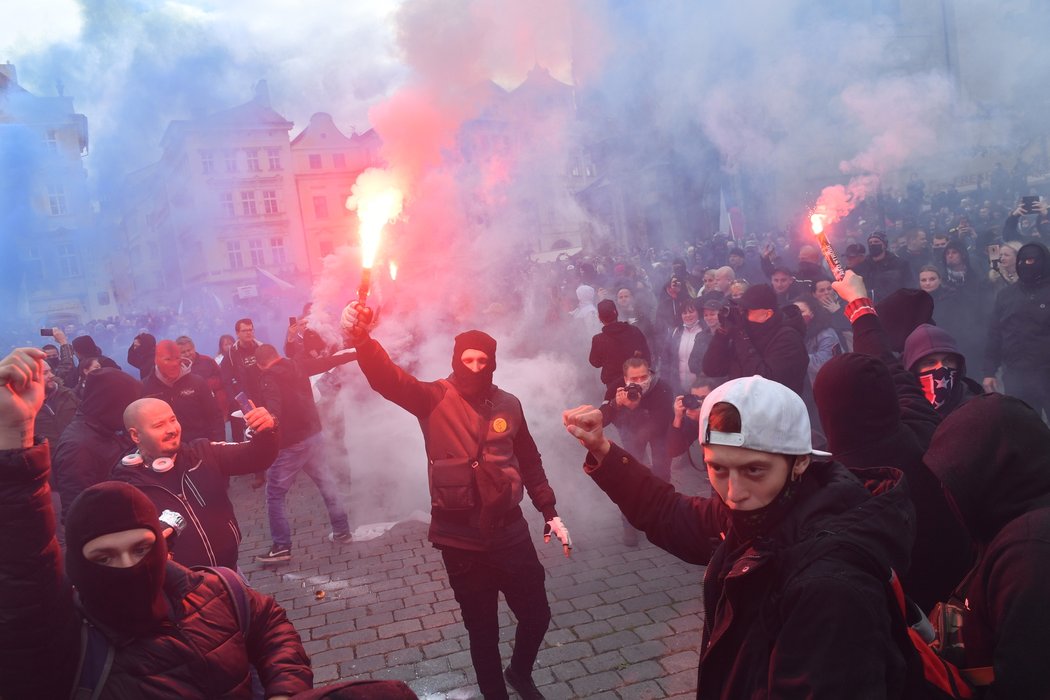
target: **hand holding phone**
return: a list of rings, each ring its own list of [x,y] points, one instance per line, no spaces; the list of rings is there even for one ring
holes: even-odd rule
[[[1035,213],[1039,198],[1038,196],[1024,196],[1022,199],[1022,209],[1025,214]]]

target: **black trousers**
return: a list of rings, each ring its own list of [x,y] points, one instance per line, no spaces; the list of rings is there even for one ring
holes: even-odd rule
[[[480,690],[485,700],[503,700],[509,697],[503,676],[503,667],[499,647],[498,596],[501,591],[518,621],[510,666],[522,675],[529,676],[551,619],[551,614],[545,590],[545,572],[538,559],[535,548],[530,540],[525,540],[510,547],[481,552],[445,547],[441,549],[443,560],[468,633],[471,657]]]

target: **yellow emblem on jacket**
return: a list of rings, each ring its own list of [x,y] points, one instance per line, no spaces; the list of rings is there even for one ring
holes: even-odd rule
[[[507,421],[503,418],[497,418],[493,421],[492,426],[493,430],[497,433],[502,433],[506,431],[508,427]]]

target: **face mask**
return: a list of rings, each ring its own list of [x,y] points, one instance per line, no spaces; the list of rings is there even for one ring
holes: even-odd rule
[[[1016,272],[1019,280],[1022,285],[1027,286],[1038,284],[1044,280],[1045,276],[1045,261],[1042,256],[1037,254],[1033,255],[1027,250],[1025,258],[1018,258],[1016,265]]]
[[[953,391],[957,381],[958,370],[947,367],[940,367],[919,374],[918,378],[927,400],[934,408],[938,410],[949,405],[953,397]]]
[[[637,383],[641,387],[643,395],[648,392],[652,384],[652,377],[651,375],[645,380]]]
[[[882,255],[886,249],[881,243],[877,244],[873,243],[869,245],[869,252],[872,258],[876,258]]]

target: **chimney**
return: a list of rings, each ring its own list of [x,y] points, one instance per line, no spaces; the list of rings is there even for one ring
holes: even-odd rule
[[[270,107],[270,96],[267,81],[264,79],[258,81],[254,87],[254,101],[263,106]]]

